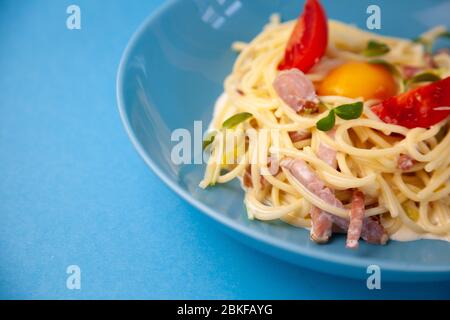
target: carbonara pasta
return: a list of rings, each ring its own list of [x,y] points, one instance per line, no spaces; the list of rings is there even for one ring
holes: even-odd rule
[[[337,21],[328,21],[328,40],[325,54],[306,73],[295,69],[282,71],[278,68],[286,53],[286,47],[292,37],[296,21],[281,23],[279,15],[274,15],[258,36],[249,43],[237,42],[232,47],[239,54],[231,74],[225,80],[225,92],[218,100],[210,128],[215,134],[209,141],[210,158],[200,187],[205,188],[240,178],[245,194],[245,204],[249,218],[267,221],[279,219],[294,226],[311,229],[311,238],[317,242],[327,242],[333,232],[347,233],[347,246],[356,248],[359,237],[371,243],[385,244],[388,238],[399,240],[411,240],[419,238],[450,240],[450,136],[447,117],[430,126],[411,128],[394,119],[382,118],[375,107],[391,96],[398,95],[436,81],[426,72],[432,69],[435,76],[444,79],[450,76],[450,58],[446,52],[428,54],[423,43],[397,38],[377,35]],[[367,83],[352,83],[339,94],[346,75],[345,67],[353,77],[367,72]],[[307,92],[309,82],[314,85],[312,96],[306,96],[298,105],[290,104],[293,89]],[[431,40],[445,30],[439,27],[421,36],[422,40]],[[372,49],[389,48],[388,52],[363,54],[372,44]],[[373,80],[388,84],[370,92]],[[362,106],[361,114],[356,118],[353,113],[357,105]],[[417,82],[405,80],[408,72],[413,74]],[[449,105],[438,105],[437,111],[447,111]],[[283,90],[288,90],[290,94],[283,96]],[[292,83],[298,87],[286,89]],[[432,67],[427,59],[433,59]]]

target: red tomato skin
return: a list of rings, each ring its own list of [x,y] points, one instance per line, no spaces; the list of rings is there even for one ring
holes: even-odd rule
[[[388,99],[383,102],[372,107],[372,111],[383,121],[387,123],[400,125],[410,129],[419,127],[426,128],[436,124],[445,119],[450,115],[450,110],[437,110],[434,108],[450,107],[450,77],[447,78],[413,90],[392,98]]]
[[[318,0],[307,0],[305,6],[304,12],[300,16],[288,43],[283,60],[278,67],[279,70],[286,70],[296,68],[306,73],[322,58],[326,51],[328,43],[328,26],[327,17],[324,9]]]

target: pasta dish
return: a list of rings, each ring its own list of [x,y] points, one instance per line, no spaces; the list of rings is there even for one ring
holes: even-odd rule
[[[204,142],[204,148],[210,155],[201,187],[205,188],[239,179],[245,193],[245,204],[249,218],[265,221],[281,220],[294,226],[310,229],[311,239],[317,243],[327,243],[336,232],[346,234],[348,248],[357,248],[360,239],[372,244],[386,244],[389,239],[404,241],[426,238],[450,241],[450,136],[448,126],[450,111],[450,50],[433,50],[435,41],[449,37],[447,29],[438,26],[414,40],[377,35],[337,21],[328,20],[324,9],[318,0],[307,0],[303,12],[297,21],[281,22],[279,15],[273,15],[261,33],[249,43],[235,42],[232,47],[238,54],[233,70],[224,83],[224,94],[218,99],[208,135]]]

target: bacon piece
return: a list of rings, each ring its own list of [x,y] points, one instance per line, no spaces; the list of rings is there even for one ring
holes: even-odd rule
[[[292,142],[294,143],[305,140],[311,137],[311,132],[310,132],[306,130],[297,130],[299,131],[288,132],[289,136],[290,137]]]
[[[387,243],[389,239],[389,237],[381,223],[379,216],[364,218],[361,231],[361,238],[367,242],[373,244],[383,245]],[[349,221],[343,218],[333,215],[333,232],[340,233],[347,233],[350,225]]]
[[[335,197],[334,192],[323,183],[303,160],[286,158],[281,162],[281,166],[289,170],[292,175],[309,190],[328,203],[339,208],[343,208],[342,203]],[[319,208],[313,207],[310,214],[312,222],[311,235],[312,240],[318,243],[324,243],[328,241],[332,233],[333,221],[333,217],[332,215],[321,210]]]
[[[269,171],[269,172],[272,176],[276,176],[280,171],[280,166],[278,158],[275,156],[273,155],[268,158],[268,163],[267,163]]]
[[[379,215],[375,217],[369,217],[364,220],[362,232],[361,237],[367,242],[373,244],[383,245],[387,243],[389,239],[389,237],[381,223]]]
[[[336,169],[337,167],[337,152],[325,143],[321,142],[318,147],[317,156],[322,160],[332,167]]]
[[[413,158],[406,154],[401,154],[398,159],[397,163],[397,167],[403,171],[407,171],[411,169],[415,164],[416,162]]]
[[[333,216],[330,214],[317,208],[313,207],[311,213],[312,222],[311,237],[315,242],[322,243],[327,242],[332,233],[333,225]],[[337,168],[337,160],[336,156],[337,152],[325,143],[321,142],[318,149],[318,157],[334,168]],[[335,130],[333,130],[328,133],[333,138],[335,134]],[[325,240],[324,234],[329,236]],[[325,233],[322,229],[327,228]],[[325,223],[329,221],[331,223]],[[333,194],[334,197],[334,191]]]
[[[320,142],[317,153],[318,158],[322,160],[335,169],[337,168],[337,154],[336,150],[324,142]],[[326,134],[331,138],[334,139],[336,133],[336,129],[335,128],[330,131]]]
[[[354,217],[354,225],[350,227],[351,223],[348,220],[322,211],[318,208],[314,207],[311,211],[312,226],[311,233],[311,239],[319,243],[323,243],[327,241],[331,235],[331,231],[347,233],[351,227],[350,241],[356,236],[356,232],[359,228],[356,222],[362,218],[362,224],[360,232],[360,237],[369,243],[376,244],[386,244],[389,238],[380,221],[379,217],[374,217],[364,218],[364,196],[358,192],[354,197],[353,201],[355,201],[355,196],[357,202],[351,205],[355,207]],[[281,161],[281,166],[286,169],[302,184],[309,190],[328,203],[339,208],[344,208],[342,202],[334,196],[334,192],[323,183],[303,160],[298,159],[287,158]]]
[[[339,200],[335,198],[333,193],[316,175],[311,169],[302,159],[297,159],[287,158],[281,161],[281,166],[289,170],[292,175],[310,191],[329,203],[341,207],[343,207]]]
[[[315,111],[319,109],[317,105],[318,101],[313,83],[307,78],[303,72],[297,69],[290,69],[292,70],[283,71],[279,73],[274,82],[273,87],[281,99],[296,112],[307,111]]]
[[[347,248],[355,249],[358,248],[358,241],[361,235],[362,231],[363,223],[365,216],[365,211],[364,194],[357,190],[353,192],[352,200],[352,204],[350,214],[350,222],[347,233]]]
[[[313,206],[310,213],[312,222],[311,235],[312,240],[318,243],[327,243],[332,233],[333,223],[333,219],[332,215]],[[318,157],[334,168],[337,168],[336,151],[323,142],[319,144]],[[322,184],[313,183],[314,186],[317,186],[317,190],[313,191],[315,193],[324,200],[332,204],[336,204],[338,207],[342,207],[342,203],[339,202],[335,196],[333,191]],[[336,131],[333,131],[328,134],[333,137]],[[316,181],[321,181],[316,177]],[[302,170],[306,170],[306,168],[302,168]]]
[[[313,241],[317,243],[322,244],[328,242],[328,241],[332,234],[333,224],[333,219],[331,215],[327,213],[322,211],[318,207],[313,206],[310,213],[312,222],[312,227],[310,236]]]

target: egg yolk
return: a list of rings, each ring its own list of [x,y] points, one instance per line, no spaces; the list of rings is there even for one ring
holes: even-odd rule
[[[352,98],[363,98],[364,100],[375,99],[383,100],[393,96],[397,93],[397,85],[391,73],[384,66],[362,62],[350,62],[344,64],[330,72],[328,76],[323,80],[319,87],[318,94],[324,96],[342,96]]]

